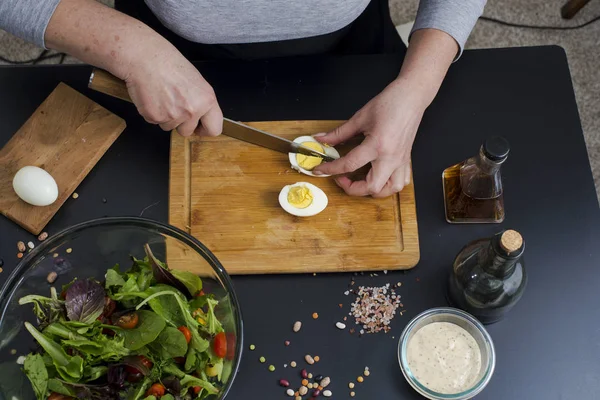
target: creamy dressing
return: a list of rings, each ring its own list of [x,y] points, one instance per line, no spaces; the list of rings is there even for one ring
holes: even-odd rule
[[[481,356],[478,344],[473,337],[463,328],[455,324],[446,322],[434,322],[419,329],[412,337],[408,343],[407,350],[408,365],[413,375],[418,381],[429,389],[439,393],[448,394],[455,394],[466,390],[472,387],[477,379],[481,368]]]

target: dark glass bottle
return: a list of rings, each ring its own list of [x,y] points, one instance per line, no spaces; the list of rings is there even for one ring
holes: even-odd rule
[[[484,324],[494,323],[501,319],[521,298],[527,282],[527,276],[523,259],[524,243],[521,235],[513,230],[506,230],[490,238],[473,241],[464,247],[456,257],[449,278],[447,297],[450,304],[455,307],[462,309],[478,318]]]
[[[492,137],[485,140],[480,149],[479,154],[444,170],[442,177],[444,194],[446,220],[450,223],[499,223],[503,221],[505,216],[502,182],[500,168],[508,156],[510,149],[508,142],[503,137]]]

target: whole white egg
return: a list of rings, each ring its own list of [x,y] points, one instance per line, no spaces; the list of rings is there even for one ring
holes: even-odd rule
[[[322,150],[325,154],[334,158],[339,158],[340,156],[339,152],[333,147],[324,144],[319,142],[311,136],[301,136],[296,138],[293,142],[305,145],[305,146],[309,143],[316,143],[320,145],[320,149],[319,147],[318,150]],[[327,177],[331,175],[316,175],[310,170],[306,169],[299,165],[298,157],[304,156],[298,153],[293,153],[288,153],[290,163],[292,168],[302,173],[310,176],[321,177]]]
[[[58,196],[58,188],[55,180],[49,173],[39,167],[31,166],[25,166],[16,173],[13,179],[13,187],[17,195],[24,201],[35,206],[46,206],[55,202]]]
[[[306,217],[313,216],[323,211],[328,206],[328,199],[326,194],[318,187],[308,182],[297,182],[296,184],[284,186],[279,195],[279,202],[282,208],[287,212],[293,215],[301,217]],[[300,205],[290,201],[290,198],[294,198],[298,201],[299,196],[294,196],[294,193],[302,195],[299,197],[305,199],[307,204]],[[292,196],[290,196],[290,191],[292,191]]]

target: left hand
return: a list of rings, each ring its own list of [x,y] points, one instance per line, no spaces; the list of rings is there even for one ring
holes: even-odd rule
[[[349,120],[329,133],[315,137],[318,141],[335,146],[361,133],[365,136],[364,141],[345,156],[335,161],[322,164],[314,169],[315,173],[338,175],[335,179],[337,184],[349,195],[360,196],[386,197],[400,191],[410,183],[411,176],[410,157],[413,142],[424,111],[428,104],[410,93],[415,93],[404,80],[395,80],[377,96],[370,101]],[[343,175],[353,172],[367,164],[371,162],[371,168],[364,180],[354,181]]]

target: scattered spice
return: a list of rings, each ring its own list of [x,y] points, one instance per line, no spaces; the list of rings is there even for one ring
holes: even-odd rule
[[[54,283],[56,280],[58,276],[58,275],[54,270],[47,275],[47,282],[50,284]]]
[[[69,254],[72,252],[72,248],[67,248],[66,251],[66,253],[70,253]]]
[[[341,302],[339,305],[338,303],[339,308],[343,308],[343,304]]]
[[[312,318],[316,320],[316,318],[317,320],[319,316],[318,313],[316,313],[316,312],[312,314]]]
[[[26,247],[24,242],[22,241],[18,241],[17,243],[17,247],[19,252],[24,252],[26,251]]]
[[[296,321],[293,326],[293,331],[295,332],[299,332],[301,328],[302,324],[301,321]]]
[[[356,293],[357,297],[351,307],[351,314],[355,319],[356,324],[362,326],[360,334],[369,333],[376,333],[382,331],[387,332],[391,329],[389,325],[394,316],[399,305],[401,296],[396,294],[393,288],[391,288],[389,283],[381,287],[370,287],[360,286]]]
[[[107,199],[106,198],[102,198],[102,203],[107,203]]]
[[[24,356],[19,356],[16,361],[17,364],[22,365],[24,364],[26,357]]]
[[[41,241],[43,241],[47,239],[48,238],[48,234],[47,232],[43,232],[38,236],[38,240]]]
[[[72,198],[74,199],[77,199],[79,196],[77,192],[75,192],[72,194]]]
[[[249,347],[250,350],[253,351],[257,348],[256,347],[254,344],[251,344]]]

